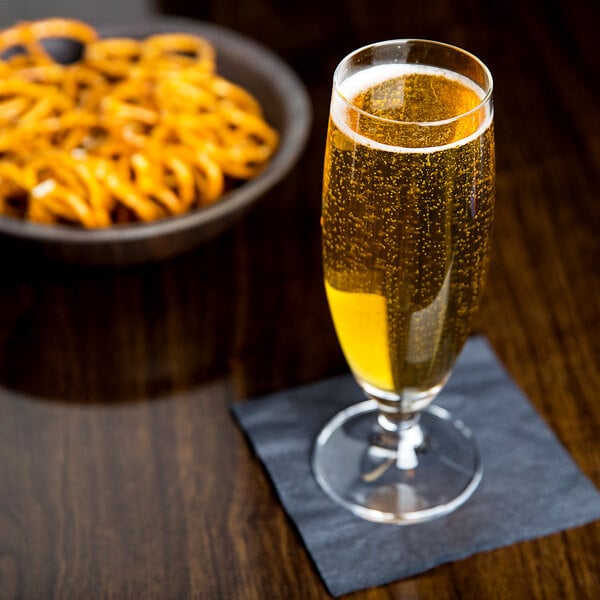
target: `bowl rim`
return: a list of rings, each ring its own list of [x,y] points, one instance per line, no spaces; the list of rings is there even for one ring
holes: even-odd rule
[[[0,215],[0,234],[16,238],[44,242],[61,242],[65,244],[87,246],[117,242],[124,243],[164,236],[217,222],[223,217],[240,212],[285,177],[297,161],[306,146],[312,120],[312,107],[308,93],[302,81],[292,68],[273,51],[257,41],[233,30],[213,23],[180,17],[147,17],[135,23],[119,23],[108,21],[98,21],[90,24],[99,31],[102,37],[121,35],[132,37],[143,37],[162,31],[192,33],[205,37],[216,44],[218,62],[220,45],[248,57],[260,67],[259,72],[269,72],[273,80],[272,85],[288,99],[285,111],[286,134],[276,152],[264,170],[258,176],[227,192],[215,203],[178,215],[170,216],[154,221],[112,225],[105,228],[89,229],[63,224],[45,225]]]

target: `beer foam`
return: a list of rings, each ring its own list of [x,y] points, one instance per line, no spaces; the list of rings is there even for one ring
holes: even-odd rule
[[[337,127],[346,135],[358,143],[377,149],[394,152],[425,153],[430,153],[466,144],[480,136],[490,125],[493,117],[493,109],[490,102],[485,108],[485,117],[477,130],[470,135],[442,146],[422,147],[404,147],[388,145],[369,138],[357,132],[350,128],[344,116],[353,99],[361,93],[372,87],[391,79],[412,74],[422,74],[438,76],[453,80],[468,88],[476,94],[481,102],[485,97],[485,91],[469,78],[443,68],[419,64],[405,64],[390,63],[376,65],[360,71],[347,78],[338,86],[339,94],[333,93],[331,104],[331,115]],[[464,115],[458,115],[451,119],[430,122],[423,124],[434,126],[452,121],[460,118]]]

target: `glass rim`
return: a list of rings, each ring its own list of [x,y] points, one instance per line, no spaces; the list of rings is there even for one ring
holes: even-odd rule
[[[485,63],[474,54],[457,46],[450,44],[427,39],[413,38],[399,38],[370,43],[360,47],[347,54],[338,64],[333,74],[333,90],[342,101],[350,108],[356,112],[384,123],[397,124],[409,126],[434,127],[448,125],[476,113],[484,108],[491,101],[494,85],[493,78],[490,70]],[[410,43],[415,43],[449,49],[459,53],[476,63],[482,70],[489,85],[487,90],[481,88],[484,94],[476,106],[463,113],[446,119],[430,121],[406,121],[375,115],[368,111],[360,108],[350,99],[343,94],[340,89],[340,77],[341,69],[355,56],[369,49],[386,46],[397,45],[406,45]],[[429,66],[440,68],[435,65],[428,65],[424,63],[397,63],[411,65]],[[468,78],[468,76],[460,74],[453,70],[452,72]],[[471,79],[475,85],[480,86]]]

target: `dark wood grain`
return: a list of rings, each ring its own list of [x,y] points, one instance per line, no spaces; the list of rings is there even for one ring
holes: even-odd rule
[[[599,73],[597,45],[598,3],[592,0],[433,1],[429,2],[224,0],[212,2],[168,1],[162,10],[215,22],[257,39],[287,60],[307,84],[314,107],[314,128],[306,151],[296,170],[241,221],[217,239],[173,260],[131,268],[74,268],[41,261],[0,240],[0,598],[121,599],[181,598],[263,600],[328,598],[328,594],[256,457],[228,411],[231,402],[343,372],[346,368],[333,333],[321,284],[319,215],[321,166],[332,70],[345,53],[369,41],[397,37],[426,37],[457,44],[485,59],[496,78],[497,200],[493,254],[487,290],[474,329],[487,335],[500,358],[587,476],[600,487],[600,372],[598,248],[600,145],[598,96],[593,84]],[[350,595],[353,600],[408,599],[591,599],[600,597],[600,522],[540,539],[481,554],[390,585]]]

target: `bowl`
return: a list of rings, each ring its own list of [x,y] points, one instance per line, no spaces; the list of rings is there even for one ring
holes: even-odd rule
[[[96,28],[103,37],[122,36],[142,38],[161,32],[183,32],[196,34],[209,40],[216,49],[218,72],[226,78],[248,90],[260,103],[266,120],[277,130],[280,137],[278,148],[265,170],[256,177],[228,192],[220,199],[211,205],[193,210],[180,216],[168,217],[154,222],[117,225],[101,229],[86,229],[60,224],[44,225],[0,216],[0,236],[22,243],[49,258],[71,263],[108,265],[131,264],[169,258],[210,240],[222,232],[279,182],[283,179],[296,163],[305,147],[312,119],[312,111],[307,91],[299,78],[285,62],[264,46],[240,34],[216,25],[183,18],[153,18],[130,24],[97,24]],[[68,58],[68,40],[54,39],[53,55]]]

